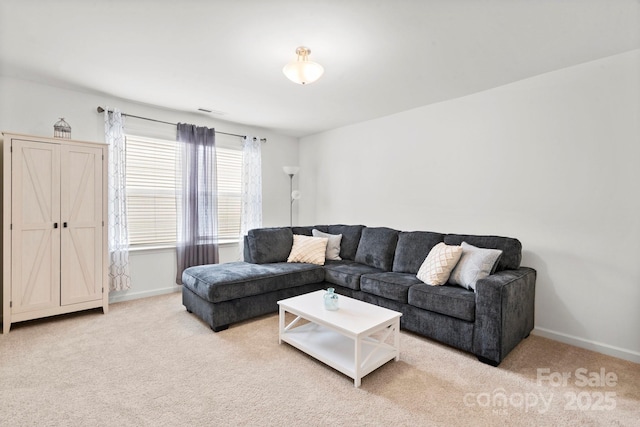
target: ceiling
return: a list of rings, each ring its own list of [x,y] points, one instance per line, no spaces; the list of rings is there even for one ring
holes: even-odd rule
[[[189,112],[205,107],[217,119],[263,127],[280,133],[298,137],[474,93],[558,69],[640,48],[640,0],[625,0],[221,0],[0,0],[0,74],[78,90],[102,93],[143,103]],[[284,65],[295,58],[295,49],[302,44],[312,49],[310,59],[324,65],[325,75],[313,84],[302,86],[288,81],[281,72]]]

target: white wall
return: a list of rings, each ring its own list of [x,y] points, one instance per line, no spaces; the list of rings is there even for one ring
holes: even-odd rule
[[[289,177],[282,172],[282,166],[298,164],[298,142],[296,138],[280,135],[266,130],[213,119],[203,114],[179,112],[137,103],[109,96],[64,89],[28,81],[0,76],[0,131],[46,136],[53,136],[53,124],[62,116],[71,125],[73,139],[96,141],[104,141],[104,116],[96,111],[97,105],[121,108],[125,113],[172,122],[184,122],[213,127],[223,132],[254,135],[267,138],[268,142],[262,145],[263,177],[263,222],[265,226],[289,225]],[[130,254],[130,266],[133,286],[129,291],[113,292],[110,296],[111,302],[148,296],[179,290],[175,283],[176,270],[174,249],[136,252]],[[150,136],[172,134],[175,138],[175,127],[133,119],[128,119],[126,128],[133,128]],[[239,257],[238,245],[223,245],[220,250],[221,262],[236,261]]]
[[[255,134],[269,139],[263,146],[264,226],[288,225],[288,179],[281,166],[301,164],[301,173],[293,180],[304,196],[299,202],[300,224],[329,223],[359,223],[389,226],[397,229],[504,235],[519,238],[523,244],[523,264],[538,269],[535,333],[640,362],[640,304],[640,200],[637,193],[640,180],[640,50],[632,52],[554,72],[474,95],[389,116],[302,139],[299,150],[297,140],[260,129],[214,120],[204,115],[173,111],[110,97],[59,88],[0,76],[0,131],[51,136],[53,124],[62,115],[71,125],[74,139],[103,141],[103,116],[95,111],[96,106],[116,106],[129,113],[174,122],[189,122],[239,134]],[[110,296],[115,301],[174,290],[174,251],[134,252],[131,257],[132,290]],[[235,261],[238,252],[235,246],[221,248],[221,262]]]
[[[300,223],[361,223],[371,226],[383,225],[403,230],[427,230],[458,233],[503,235],[519,238],[523,245],[523,264],[537,269],[535,333],[640,363],[640,194],[640,50],[635,51],[557,71],[458,99],[416,109],[300,139],[300,187],[305,197],[300,206]]]

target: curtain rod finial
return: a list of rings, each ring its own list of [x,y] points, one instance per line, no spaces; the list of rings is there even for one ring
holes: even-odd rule
[[[103,113],[105,110],[100,106],[97,107],[97,112],[99,113]]]

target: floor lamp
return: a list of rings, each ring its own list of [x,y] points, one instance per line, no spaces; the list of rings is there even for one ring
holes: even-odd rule
[[[292,210],[294,201],[300,198],[300,191],[294,191],[292,186],[293,178],[299,171],[299,167],[295,166],[284,166],[283,169],[284,173],[290,177],[290,193],[289,191],[290,199],[290,226],[292,226]]]

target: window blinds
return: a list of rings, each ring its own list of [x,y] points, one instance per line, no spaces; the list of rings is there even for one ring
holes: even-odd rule
[[[126,142],[126,176],[128,220],[130,245],[139,247],[150,246],[166,246],[175,244],[177,218],[175,197],[176,191],[176,142],[172,141],[128,135]],[[226,146],[216,147],[217,164],[218,206],[218,241],[237,241],[240,232],[242,152],[238,143],[238,148]]]

